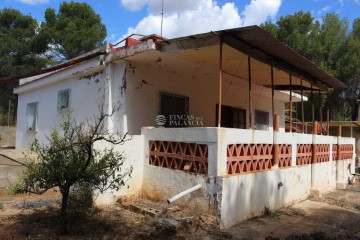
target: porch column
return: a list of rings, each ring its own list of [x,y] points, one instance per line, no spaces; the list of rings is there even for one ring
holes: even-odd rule
[[[222,99],[222,66],[223,44],[223,36],[221,35],[220,34],[219,52],[219,94],[218,111],[218,127],[221,127],[221,117]]]
[[[312,119],[311,121],[314,125],[315,117],[314,102],[313,87],[311,84],[311,109]]]
[[[114,85],[113,87],[114,71],[114,64],[110,64],[106,66],[106,68],[105,72],[106,76],[105,87],[103,108],[102,111],[103,111],[110,116],[106,118],[106,126],[108,133],[113,133],[114,131],[114,124],[113,122],[114,108],[116,104],[117,103],[113,103],[114,94],[113,91]]]
[[[342,126],[339,126],[338,129],[337,149],[337,159],[338,159],[336,163],[336,188],[339,189],[346,189],[348,179],[346,179],[347,166],[346,162],[340,158],[341,156],[341,147],[342,141],[341,137],[342,133]]]
[[[326,118],[327,123],[326,130],[327,128],[326,132],[327,130],[327,134],[329,137],[329,132],[330,128],[329,130],[330,125],[329,127],[330,123],[330,114],[329,101],[330,103],[329,98],[329,90],[327,90],[327,97],[326,106],[327,104],[326,116],[327,120]]]
[[[302,133],[304,133],[304,110],[303,95],[303,81],[301,78],[301,110],[302,126]]]
[[[248,94],[248,99],[249,105],[248,103],[249,111],[249,125],[250,129],[253,129],[252,116],[252,111],[251,96],[252,84],[251,67],[251,58],[252,57],[248,56],[248,74],[249,80],[248,84],[249,89]]]
[[[312,150],[312,163],[316,163],[316,153],[317,155],[316,148],[316,144],[314,142],[314,138],[316,138],[316,136],[318,133],[317,129],[318,127],[318,122],[316,121],[314,121],[313,126],[313,135]]]
[[[274,117],[275,116],[274,101],[274,75],[273,66],[271,66],[271,81],[272,97],[272,113],[273,119]],[[275,119],[274,119],[273,120],[273,126],[275,122]],[[274,132],[274,129],[273,130]]]
[[[322,135],[323,117],[322,119],[322,100],[321,98],[322,96],[320,88],[318,93],[319,95],[319,112],[320,128],[320,135]]]
[[[340,160],[341,152],[340,145],[341,147],[341,140],[342,130],[342,126],[340,126],[342,125],[338,126],[338,135],[337,150],[337,159]],[[339,165],[339,161],[338,164],[336,165]]]
[[[289,132],[292,132],[292,76],[291,74],[289,75],[290,79],[290,103],[289,116],[290,120],[289,118],[289,128],[290,128]]]

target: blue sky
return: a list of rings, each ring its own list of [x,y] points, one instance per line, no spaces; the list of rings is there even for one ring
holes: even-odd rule
[[[315,18],[320,19],[327,13],[334,12],[338,14],[342,18],[347,17],[351,22],[356,18],[360,17],[360,0],[236,0],[232,1],[220,0],[216,1],[206,0],[164,0],[164,15],[163,36],[169,38],[221,29],[239,27],[249,25],[259,24],[267,20],[276,21],[280,16],[284,16],[301,10],[311,12]],[[101,17],[103,22],[106,26],[108,31],[107,41],[114,43],[126,36],[132,33],[147,34],[160,34],[161,10],[161,0],[89,0],[76,2],[87,2]],[[19,10],[24,14],[29,14],[36,19],[43,21],[45,9],[51,7],[57,10],[62,0],[0,0],[0,8],[10,7]]]

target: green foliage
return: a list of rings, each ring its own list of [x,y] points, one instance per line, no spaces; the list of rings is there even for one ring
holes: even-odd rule
[[[306,13],[301,11],[296,13],[282,17],[275,24],[268,22],[260,26],[268,31],[274,36],[319,66],[324,70],[336,77],[347,85],[348,89],[336,89],[331,92],[330,100],[331,120],[355,120],[357,113],[357,101],[360,97],[359,75],[360,71],[360,18],[354,20],[352,31],[349,28],[349,23],[347,19],[340,19],[338,15],[334,13],[330,13],[324,16],[322,21],[315,20],[311,13]],[[315,119],[319,119],[319,102],[325,102],[325,94],[319,99],[317,92],[312,100],[304,103],[305,112],[311,112],[312,101],[315,105]],[[305,121],[312,121],[312,114],[305,114]],[[322,119],[326,119],[326,115],[324,111]],[[295,109],[300,113],[302,109]]]
[[[301,54],[306,56],[311,48],[311,39],[313,39],[316,34],[317,30],[317,26],[316,21],[314,24],[314,19],[310,13],[305,13],[301,11],[291,15],[286,16],[280,18],[277,23],[278,25],[277,37],[283,42],[287,44],[297,51]]]
[[[27,155],[28,162],[26,164],[27,168],[22,179],[11,189],[15,193],[24,193],[28,192],[32,193],[41,194],[54,187],[59,188],[62,195],[61,215],[63,220],[63,230],[66,231],[67,226],[68,200],[72,198],[74,191],[80,199],[92,199],[92,197],[86,195],[83,189],[99,190],[101,193],[108,189],[114,190],[118,190],[125,185],[127,180],[131,177],[132,168],[123,170],[124,158],[123,154],[113,149],[113,147],[100,150],[96,148],[95,144],[103,142],[113,145],[123,144],[126,139],[126,135],[121,137],[109,135],[103,125],[105,120],[110,115],[102,114],[94,120],[92,125],[89,121],[78,124],[67,121],[61,124],[61,128],[52,130],[50,135],[47,139],[47,144],[41,144],[37,139],[32,143],[29,150],[30,154]],[[84,205],[86,206],[92,205],[92,200]]]
[[[12,76],[35,71],[45,67],[49,61],[44,55],[47,49],[47,39],[38,22],[29,15],[24,15],[15,9],[5,8],[0,11],[0,77]],[[13,88],[17,85],[17,81],[13,81],[0,84],[0,112],[4,113],[8,107],[8,99],[15,99],[13,92]]]
[[[93,9],[86,3],[80,3],[72,1],[70,2],[64,2],[60,5],[59,12],[56,14],[54,9],[48,8],[45,13],[45,28],[51,40],[54,52],[60,59],[69,59],[85,53],[94,49],[102,44],[107,33],[105,25],[101,23],[101,17],[93,11]]]
[[[13,76],[35,72],[44,68],[56,62],[72,58],[92,50],[102,44],[106,34],[106,27],[101,23],[101,19],[88,4],[84,3],[73,2],[64,2],[60,5],[59,12],[56,14],[54,9],[48,8],[45,13],[45,22],[40,23],[29,15],[24,15],[15,9],[5,8],[0,11],[0,78],[3,77]],[[13,93],[13,89],[17,86],[18,81],[0,82],[0,116],[2,116],[7,109],[7,104],[9,99],[14,99],[16,103],[16,97]],[[15,119],[15,111],[12,115],[12,119]]]

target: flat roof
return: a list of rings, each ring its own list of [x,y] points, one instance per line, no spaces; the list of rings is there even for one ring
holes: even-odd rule
[[[328,88],[346,88],[347,86],[336,78],[323,70],[285,44],[275,38],[268,32],[257,26],[249,26],[240,28],[230,29],[178,38],[170,39],[160,42],[162,51],[176,53],[177,50],[201,49],[203,47],[213,46],[216,47],[220,42],[220,38],[222,38],[223,43],[229,46],[235,50],[239,51],[261,62],[279,69],[293,76],[308,82],[311,85],[315,86],[319,89],[325,90]],[[279,84],[280,90],[287,90],[286,86],[290,84]],[[214,61],[218,61],[218,58],[214,57]],[[295,83],[295,89],[298,90]]]

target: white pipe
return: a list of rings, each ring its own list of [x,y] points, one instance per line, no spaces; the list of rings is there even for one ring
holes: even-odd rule
[[[192,187],[178,194],[167,200],[168,203],[170,204],[175,201],[184,196],[192,192],[201,188],[201,184],[199,184],[197,185]]]

